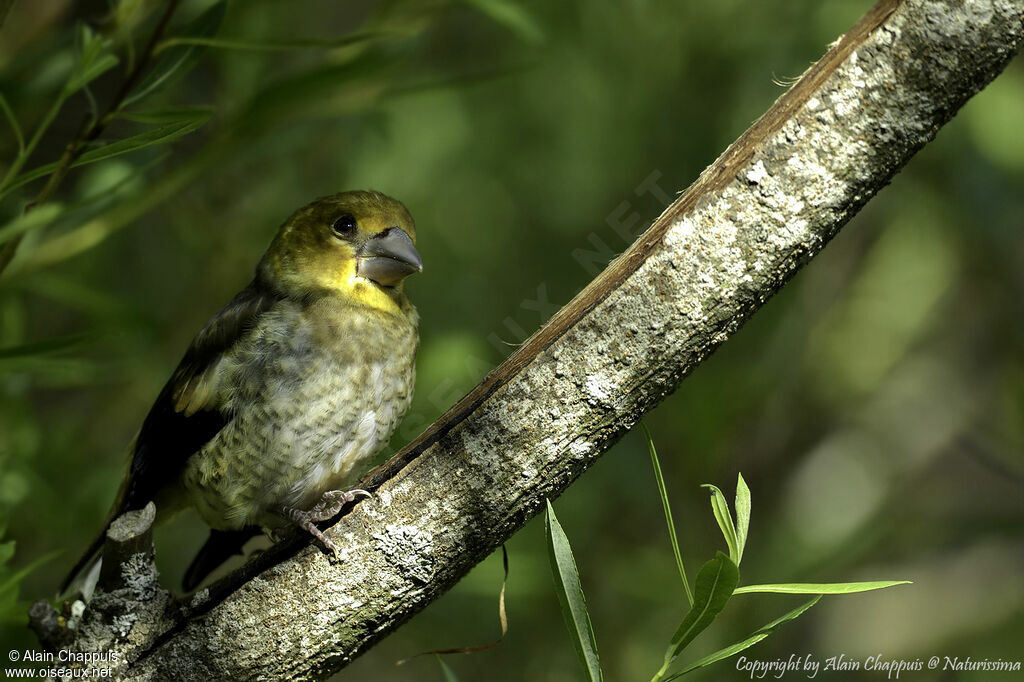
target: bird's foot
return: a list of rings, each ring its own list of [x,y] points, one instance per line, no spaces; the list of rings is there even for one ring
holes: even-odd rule
[[[308,512],[312,516],[312,521],[317,522],[328,520],[334,516],[346,505],[354,501],[360,497],[371,497],[370,493],[365,490],[359,489],[345,491],[339,490],[330,490],[323,493],[319,502]]]
[[[362,496],[370,497],[370,493],[364,490],[357,489],[348,491],[334,490],[324,492],[319,502],[307,511],[291,507],[282,507],[281,512],[282,516],[295,525],[314,536],[326,549],[333,553],[336,560],[340,561],[340,551],[336,544],[325,535],[315,524],[329,519],[336,515],[345,505],[350,503]]]

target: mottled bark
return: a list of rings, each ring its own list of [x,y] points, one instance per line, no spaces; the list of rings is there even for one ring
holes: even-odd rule
[[[948,121],[965,101],[996,76],[1020,47],[1024,26],[1024,0],[883,0],[724,154],[616,261],[469,395],[368,480],[375,492],[328,531],[343,550],[344,562],[332,566],[322,552],[293,541],[272,550],[238,574],[195,596],[186,621],[164,615],[148,630],[164,632],[157,642],[130,651],[125,680],[316,679],[339,669],[443,593],[543,507],[544,499],[556,497],[784,284]]]

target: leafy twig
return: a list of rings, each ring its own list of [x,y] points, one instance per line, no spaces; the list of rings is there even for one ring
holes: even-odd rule
[[[82,153],[85,144],[98,138],[106,128],[112,118],[117,114],[128,95],[140,81],[152,58],[154,50],[165,32],[181,0],[169,0],[168,4],[143,52],[133,68],[122,83],[105,114],[87,126],[68,143],[56,167],[34,200],[25,207],[24,213],[28,213],[37,206],[48,201],[63,180],[76,158]],[[0,249],[0,275],[4,271],[14,257],[24,234],[19,234]],[[64,98],[60,98],[50,113],[54,116]],[[30,150],[38,140],[34,139],[29,146]],[[46,128],[41,126],[40,132]]]
[[[307,49],[333,49],[369,41],[400,35],[399,31],[394,30],[386,31],[379,30],[355,32],[338,38],[326,39],[298,39],[287,41],[259,41],[190,36],[174,37],[163,41],[155,50],[154,54],[159,54],[169,48],[177,46],[197,46],[240,51],[287,51]]]
[[[5,98],[0,93],[0,106],[10,125],[18,146],[19,154],[23,154],[25,149],[25,140],[19,124],[13,112],[9,106]]]
[[[677,535],[660,464],[652,437],[645,424],[641,421],[640,426],[647,442],[658,489],[662,504],[674,556],[687,599],[691,608],[694,604],[694,597],[691,590],[681,555]]]

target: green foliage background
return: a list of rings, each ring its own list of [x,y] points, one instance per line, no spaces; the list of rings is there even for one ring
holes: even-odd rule
[[[23,625],[28,602],[52,595],[58,580],[103,520],[123,471],[126,446],[193,333],[243,284],[274,231],[293,209],[320,195],[351,188],[376,188],[405,200],[416,218],[426,270],[408,283],[423,320],[417,401],[393,445],[413,437],[594,276],[578,250],[620,252],[627,245],[611,223],[634,214],[646,225],[664,206],[654,194],[634,191],[650,175],[669,194],[684,188],[871,4],[863,1],[703,2],[658,0],[354,2],[231,2],[219,37],[256,46],[375,30],[374,39],[342,48],[208,49],[191,73],[153,97],[147,107],[211,106],[212,120],[181,140],[71,171],[55,198],[69,209],[49,227],[29,233],[0,285],[0,349],[66,338],[30,353],[0,354],[0,537],[0,561],[0,643],[31,648],[35,639]],[[746,581],[842,581],[909,577],[914,586],[825,601],[747,654],[763,660],[790,655],[1013,658],[1023,638],[1024,432],[1024,68],[1019,60],[963,110],[806,270],[649,417],[676,515],[683,555],[694,566],[719,545],[700,482],[730,483],[741,469],[754,493],[754,520],[743,566]],[[629,435],[556,504],[573,545],[608,679],[647,679],[685,609],[643,438]],[[24,130],[31,132],[62,86],[82,20],[112,40],[122,63],[91,85],[101,112],[154,24],[160,5],[152,0],[17,2],[0,32],[0,89]],[[566,680],[580,676],[552,587],[540,523],[534,522],[510,542],[509,637],[493,651],[446,660],[462,680]],[[393,664],[423,650],[476,644],[496,637],[501,558],[492,556],[440,601],[348,669],[345,679],[443,679],[431,656]],[[800,600],[755,595],[735,600],[694,651],[733,641]],[[158,556],[168,584],[176,584],[203,531],[188,517],[158,533]],[[25,169],[55,161],[90,109],[89,96],[70,99]],[[3,200],[0,221],[13,220],[40,188],[38,179]],[[170,34],[211,4],[210,0],[185,0]],[[709,679],[741,679],[728,661],[693,675]],[[138,132],[141,124],[117,120],[103,137],[112,141]],[[8,164],[18,148],[8,129],[0,135],[0,163]],[[17,580],[16,573],[56,550],[61,554]],[[995,679],[990,672],[942,679]]]

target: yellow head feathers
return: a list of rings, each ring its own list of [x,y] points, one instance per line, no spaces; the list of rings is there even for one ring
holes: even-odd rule
[[[301,298],[328,292],[338,294],[372,307],[397,313],[403,306],[402,284],[406,276],[422,270],[422,263],[415,247],[415,225],[411,215],[402,203],[381,193],[372,191],[350,191],[321,198],[296,211],[281,227],[257,269],[258,279],[289,296]]]

